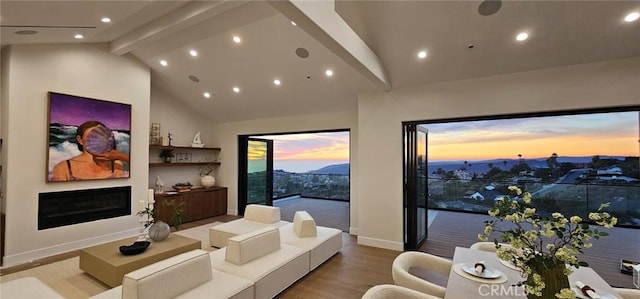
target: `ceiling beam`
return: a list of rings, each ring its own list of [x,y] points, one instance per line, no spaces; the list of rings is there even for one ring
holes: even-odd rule
[[[372,82],[386,91],[391,90],[391,83],[387,76],[383,65],[380,59],[343,19],[339,15],[335,10],[335,0],[314,1],[296,0],[290,0],[286,1],[278,0],[270,0],[269,3],[281,13],[288,18],[293,21],[302,29],[354,68]]]
[[[135,29],[112,41],[110,51],[115,54],[122,55],[133,51],[137,48],[199,23],[211,17],[225,12],[246,3],[246,1],[242,1],[223,0],[221,1],[193,1],[140,27]]]

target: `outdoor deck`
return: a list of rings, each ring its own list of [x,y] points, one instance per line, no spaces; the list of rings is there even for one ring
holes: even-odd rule
[[[611,285],[619,287],[634,288],[631,275],[620,273],[620,259],[640,261],[640,229],[624,228],[603,229],[611,234],[598,240],[593,240],[593,247],[586,249],[584,254],[578,259],[583,260]],[[489,216],[466,213],[443,211],[438,211],[436,216],[429,228],[427,240],[419,250],[444,257],[452,258],[456,246],[467,247],[478,241],[477,234],[482,232],[484,226],[483,221],[494,218]]]
[[[593,247],[585,250],[585,254],[578,258],[587,263],[612,286],[634,288],[631,275],[620,273],[620,259],[640,261],[640,229],[624,228],[615,227],[611,229],[604,229],[611,234],[598,240],[593,240]],[[484,226],[483,222],[493,218],[485,215],[437,210],[429,210],[429,216],[435,215],[429,222],[428,239],[419,250],[443,257],[452,258],[456,246],[467,247],[478,241],[477,234],[483,231]],[[285,200],[274,202],[274,206],[280,206],[282,214],[282,219],[291,221],[296,210],[306,210],[313,216],[319,225],[337,228],[348,233],[349,221],[349,203],[330,200],[314,199],[296,197]]]

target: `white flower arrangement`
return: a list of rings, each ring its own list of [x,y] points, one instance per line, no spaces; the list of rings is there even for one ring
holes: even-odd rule
[[[542,217],[537,214],[535,207],[531,205],[531,194],[511,185],[508,189],[515,194],[516,198],[505,197],[498,199],[488,214],[498,219],[485,221],[484,232],[478,235],[479,240],[487,241],[491,232],[497,232],[501,234],[501,241],[511,246],[502,246],[497,239],[493,239],[497,249],[497,255],[500,259],[513,263],[527,280],[522,282],[528,294],[542,296],[542,292],[551,281],[546,281],[541,274],[544,270],[555,268],[560,264],[564,270],[564,275],[569,275],[572,269],[563,265],[567,264],[576,267],[588,265],[576,258],[577,254],[582,253],[584,248],[590,248],[592,244],[590,240],[609,235],[605,232],[592,228],[578,216],[573,216],[566,218],[563,214],[556,212],[549,217]],[[597,211],[589,214],[589,219],[606,228],[611,228],[617,223],[617,219],[603,210],[610,205],[602,203]],[[575,294],[566,286],[554,295],[558,298],[575,298]],[[510,230],[497,227],[498,222],[506,222],[513,223]]]

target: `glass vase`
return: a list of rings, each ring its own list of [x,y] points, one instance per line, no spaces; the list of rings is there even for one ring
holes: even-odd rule
[[[537,296],[534,294],[527,294],[527,299],[557,299],[555,295],[565,288],[570,288],[568,277],[565,273],[566,265],[562,262],[556,261],[550,264],[540,264],[532,267],[533,272],[540,275],[545,284],[545,287],[542,291],[542,296]],[[531,286],[532,282],[531,277],[527,279],[527,284]]]

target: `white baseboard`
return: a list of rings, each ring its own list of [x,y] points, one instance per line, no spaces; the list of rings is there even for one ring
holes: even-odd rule
[[[2,268],[10,267],[25,263],[33,263],[40,259],[81,249],[99,244],[113,241],[139,235],[138,228],[120,232],[87,239],[56,245],[11,255],[4,256]]]
[[[361,245],[376,247],[386,249],[398,251],[404,251],[404,243],[400,242],[395,242],[386,240],[371,238],[360,236],[358,236],[357,239],[358,244]]]
[[[358,228],[354,227],[349,227],[349,234],[352,235],[356,235],[357,237],[358,233]]]

